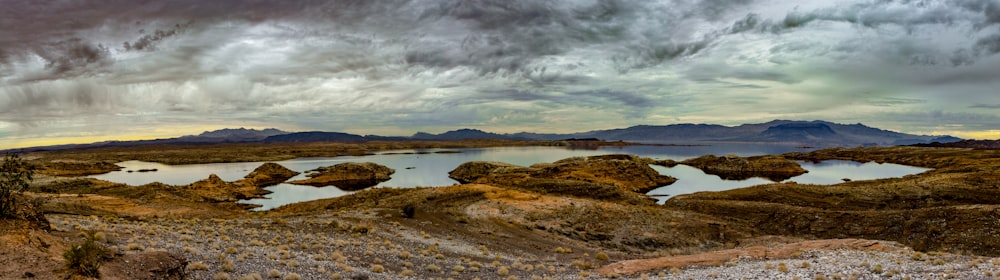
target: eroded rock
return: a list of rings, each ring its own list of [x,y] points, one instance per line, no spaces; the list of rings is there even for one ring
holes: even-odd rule
[[[390,179],[395,170],[379,164],[368,162],[359,163],[353,162],[344,162],[336,165],[309,170],[306,176],[310,179],[291,181],[290,184],[308,185],[320,187],[325,186],[335,186],[344,190],[357,190],[367,188]]]
[[[449,172],[449,177],[458,181],[461,183],[471,183],[476,181],[477,179],[485,177],[497,170],[503,168],[524,168],[524,167],[512,164],[500,162],[477,161],[463,163],[455,169]]]
[[[712,155],[706,155],[701,157],[685,160],[680,163],[698,168],[708,174],[716,175],[727,180],[743,180],[755,177],[766,178],[773,181],[779,182],[808,172],[796,163],[781,156],[762,156],[748,157],[728,156],[720,157]]]
[[[211,202],[235,202],[242,199],[257,198],[269,192],[251,184],[227,182],[223,180],[215,174],[211,174],[207,179],[201,180],[185,186],[181,186],[182,189],[188,192],[202,197]]]
[[[263,164],[247,175],[241,181],[247,184],[250,184],[259,187],[264,187],[279,184],[301,173],[291,170],[285,167],[275,163],[268,162]]]
[[[650,160],[630,155],[604,155],[600,156],[570,158],[550,163],[538,164],[527,167],[495,162],[466,162],[449,173],[449,177],[464,183],[477,183],[514,188],[536,192],[568,195],[616,201],[626,201],[636,203],[645,203],[646,198],[640,194],[659,187],[673,183],[677,179],[662,175],[648,166]]]

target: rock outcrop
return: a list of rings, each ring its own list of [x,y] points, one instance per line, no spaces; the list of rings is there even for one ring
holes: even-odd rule
[[[344,162],[336,165],[309,170],[306,175],[310,179],[303,180],[291,181],[290,184],[308,185],[320,187],[325,186],[335,186],[344,190],[358,190],[374,186],[390,179],[395,170],[379,164],[368,162],[359,163],[353,162]]]
[[[211,202],[235,202],[242,199],[257,198],[270,192],[251,184],[228,182],[223,180],[215,174],[211,174],[207,179],[202,180],[180,187],[187,192],[202,197]]]
[[[627,201],[641,204],[646,199],[641,194],[653,189],[673,183],[677,179],[662,175],[648,166],[650,160],[631,155],[605,155],[599,156],[569,158],[551,163],[537,164],[527,167],[495,162],[466,162],[449,173],[449,177],[464,183],[475,183],[507,187],[536,192],[567,195],[617,201]]]
[[[713,155],[707,155],[683,161],[680,163],[701,169],[704,173],[715,175],[727,180],[743,180],[755,177],[766,178],[773,181],[779,182],[808,172],[796,163],[780,156],[758,156],[745,158],[731,155],[722,157],[718,157]]]
[[[185,270],[185,266],[188,262],[183,256],[171,253],[159,251],[151,251],[153,252],[133,253],[118,257],[102,264],[99,270],[102,279],[153,279],[178,280],[186,278]]]
[[[487,176],[494,172],[494,171],[501,172],[512,169],[525,168],[525,167],[507,163],[499,162],[477,161],[463,163],[455,169],[449,172],[449,177],[462,183],[472,183],[479,179]]]
[[[71,160],[61,160],[44,163],[39,171],[42,174],[56,176],[85,176],[102,174],[123,169],[122,167],[110,162],[90,162]]]
[[[249,184],[258,187],[264,187],[279,184],[301,173],[291,170],[275,163],[268,162],[261,165],[249,174],[245,176],[243,180],[238,181],[237,183]]]

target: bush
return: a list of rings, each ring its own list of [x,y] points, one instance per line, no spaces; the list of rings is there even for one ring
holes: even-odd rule
[[[111,251],[102,245],[95,242],[92,234],[88,234],[83,243],[72,246],[63,253],[63,257],[68,268],[83,276],[90,277],[99,277],[99,270],[101,260],[112,256]]]
[[[20,159],[17,154],[7,154],[4,158],[0,170],[0,218],[5,217],[15,217],[17,204],[15,196],[28,187],[28,183],[33,179],[34,167]]]
[[[416,208],[413,204],[408,204],[402,207],[402,209],[403,217],[408,218],[413,218],[415,215]]]

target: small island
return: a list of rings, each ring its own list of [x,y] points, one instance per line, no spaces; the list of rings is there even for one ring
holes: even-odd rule
[[[289,184],[307,185],[319,187],[330,186],[334,186],[344,190],[351,191],[363,189],[374,186],[390,179],[395,170],[379,164],[368,162],[346,162],[331,166],[323,167],[307,171],[306,175],[310,179],[290,181]]]

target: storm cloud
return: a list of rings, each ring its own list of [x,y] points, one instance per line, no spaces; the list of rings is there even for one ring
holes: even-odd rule
[[[1,145],[28,145],[23,140],[78,135],[101,137],[94,123],[112,127],[160,127],[176,133],[197,133],[200,129],[242,126],[396,134],[474,127],[498,132],[587,130],[669,122],[709,122],[727,124],[784,119],[818,118],[854,123],[859,114],[872,116],[863,123],[914,133],[961,133],[974,131],[942,131],[941,127],[972,118],[919,118],[921,122],[904,121],[915,111],[935,111],[944,116],[997,116],[990,104],[1000,104],[992,90],[1000,85],[994,74],[1000,65],[1000,2],[984,0],[892,1],[627,1],[605,0],[557,1],[517,0],[416,1],[398,0],[287,1],[185,0],[161,1],[46,1],[0,0],[0,117],[0,135],[10,135]],[[984,123],[973,129],[998,130]]]

